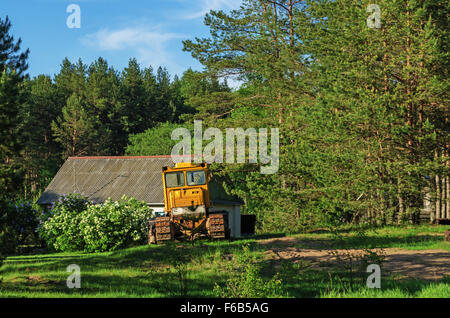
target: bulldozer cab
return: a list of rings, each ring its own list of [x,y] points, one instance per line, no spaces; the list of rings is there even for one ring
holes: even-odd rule
[[[197,165],[190,163],[179,163],[172,167],[163,167],[162,172],[163,182],[164,188],[165,212],[174,216],[181,215],[196,215],[205,214],[210,205],[210,198],[208,186],[209,177],[206,164],[204,163]]]

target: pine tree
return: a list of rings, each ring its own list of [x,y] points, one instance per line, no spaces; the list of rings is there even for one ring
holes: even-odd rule
[[[86,110],[82,99],[74,93],[67,101],[67,103],[62,110],[62,116],[58,116],[57,120],[52,122],[51,127],[56,140],[64,147],[63,158],[65,159],[71,156],[89,155],[91,150],[92,145],[95,141],[94,122]]]
[[[143,76],[142,71],[136,59],[130,59],[128,66],[123,70],[121,78],[121,94],[122,112],[121,121],[125,131],[128,134],[133,134],[142,132],[147,128],[152,126],[149,118],[150,115],[147,111],[146,99],[147,99]]]
[[[21,174],[21,166],[17,161],[17,157],[20,147],[15,131],[18,123],[17,118],[19,110],[19,106],[22,101],[21,87],[23,82],[24,76],[28,66],[26,61],[29,53],[28,49],[21,53],[21,38],[17,42],[10,33],[11,23],[8,17],[4,19],[0,19],[0,177],[0,186],[2,190],[1,199],[6,195],[12,196],[17,194],[20,186]]]
[[[243,2],[241,9],[228,13],[212,11],[205,17],[205,24],[210,27],[211,37],[184,42],[184,50],[188,51],[204,65],[211,76],[235,76],[245,83],[235,95],[226,92],[214,94],[216,98],[213,102],[203,104],[201,113],[209,114],[216,119],[215,127],[241,127],[245,128],[276,127],[280,129],[280,169],[277,175],[261,177],[258,167],[237,165],[230,169],[225,167],[231,182],[238,186],[230,191],[244,196],[244,200],[266,225],[278,218],[280,227],[296,228],[300,222],[298,191],[303,184],[298,180],[302,170],[291,148],[295,144],[296,134],[301,128],[303,124],[298,115],[302,106],[314,98],[313,89],[307,86],[308,67],[299,33],[295,33],[299,21],[294,18],[304,16],[304,5],[298,1],[265,1],[249,0]]]
[[[62,151],[60,145],[55,141],[51,127],[51,122],[56,119],[57,115],[61,112],[61,108],[58,102],[56,87],[48,76],[41,75],[31,80],[26,80],[23,90],[26,98],[20,109],[19,116],[20,123],[15,131],[22,141],[23,147],[22,158],[25,170],[24,191],[25,198],[38,193],[44,189],[58,169],[61,159],[59,153]]]
[[[89,66],[86,84],[86,100],[87,110],[92,119],[95,121],[94,128],[96,135],[94,139],[95,143],[93,149],[93,154],[100,155],[104,155],[119,154],[123,153],[124,142],[122,126],[120,122],[121,109],[120,98],[120,81],[118,75],[113,68],[109,67],[107,62],[102,58],[100,58]]]

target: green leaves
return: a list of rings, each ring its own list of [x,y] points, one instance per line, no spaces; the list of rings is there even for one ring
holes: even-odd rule
[[[44,222],[40,230],[42,236],[48,245],[59,251],[73,251],[100,252],[113,250],[126,247],[132,244],[141,244],[147,240],[147,220],[152,217],[152,211],[145,202],[139,202],[132,198],[124,197],[120,200],[115,202],[109,200],[102,204],[89,203],[86,198],[80,195],[71,194],[58,198],[48,218]]]
[[[94,124],[92,119],[87,112],[82,99],[74,93],[67,101],[66,105],[62,110],[62,116],[57,118],[57,120],[52,122],[51,126],[56,140],[65,146],[64,158],[74,156],[87,155],[89,147],[94,140],[93,135],[93,128]]]
[[[18,116],[21,102],[23,102],[23,97],[21,93],[21,87],[23,82],[24,74],[27,68],[27,61],[29,50],[20,53],[21,40],[15,41],[13,36],[9,34],[11,23],[8,17],[4,20],[0,17],[0,176],[0,186],[2,190],[1,198],[9,193],[10,199],[18,194],[20,185],[21,172],[21,168],[18,164],[18,152],[20,149],[20,141],[16,133],[16,128],[19,124]]]
[[[238,91],[227,96],[217,95],[214,104],[228,103],[228,114],[220,118],[212,105],[196,115],[206,119],[211,127],[280,127],[280,168],[278,174],[268,178],[258,175],[251,165],[221,166],[228,190],[244,199],[246,212],[256,214],[260,231],[295,231],[308,227],[353,222],[389,222],[386,212],[411,210],[410,220],[416,220],[418,212],[423,203],[424,175],[449,174],[443,162],[448,160],[448,109],[446,102],[448,79],[446,63],[445,22],[442,12],[448,11],[445,5],[432,1],[384,1],[377,3],[381,10],[381,29],[367,27],[367,3],[351,1],[313,1],[299,2],[287,0],[274,2],[250,0],[243,2],[242,8],[229,14],[213,11],[205,17],[205,25],[210,28],[211,37],[184,42],[184,50],[188,51],[204,65],[208,73],[218,76],[237,74],[244,83]]]
[[[278,273],[269,280],[264,279],[261,274],[262,266],[256,256],[251,253],[249,246],[244,245],[242,253],[238,255],[237,264],[238,269],[234,268],[231,263],[228,270],[234,274],[231,278],[228,279],[224,286],[215,285],[214,291],[218,297],[237,298],[267,298],[286,297],[282,287],[282,282],[278,277]],[[238,274],[233,273],[234,272],[238,272]]]
[[[193,130],[192,125],[172,124],[174,123],[165,122],[167,123],[161,123],[154,127],[149,129],[142,133],[134,135],[130,135],[129,140],[129,144],[126,149],[126,154],[136,156],[165,155],[170,155],[173,147],[179,141],[171,139],[172,131],[177,128],[184,127]]]
[[[144,243],[147,237],[147,220],[152,217],[152,213],[145,203],[123,197],[119,202],[106,201],[103,205],[91,205],[84,213],[80,222],[80,228],[86,245],[85,250],[91,252],[109,251],[128,246],[133,243]]]

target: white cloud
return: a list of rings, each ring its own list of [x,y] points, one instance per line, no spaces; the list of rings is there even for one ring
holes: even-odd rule
[[[192,38],[192,34],[185,34],[184,31],[189,32],[190,24],[189,20],[201,18],[211,10],[223,10],[227,11],[239,8],[242,2],[241,0],[174,0],[180,4],[177,9],[170,12],[166,12],[159,17],[166,16],[163,23],[159,25],[153,25],[146,19],[136,22],[139,17],[135,17],[132,22],[128,23],[122,27],[114,28],[104,28],[92,33],[86,35],[81,38],[81,43],[90,48],[97,51],[105,52],[106,58],[115,52],[123,52],[129,57],[136,57],[140,64],[146,66],[150,65],[154,67],[163,66],[167,67],[171,74],[180,74],[186,70],[186,65],[182,65],[179,53],[181,49],[181,41],[187,39]],[[166,30],[177,27],[180,32],[171,32]]]
[[[202,18],[211,10],[227,10],[238,9],[242,1],[240,0],[203,0],[195,2],[199,4],[195,11],[194,10],[182,13],[180,18],[187,19],[195,19]],[[192,0],[188,2],[193,3]]]
[[[179,41],[188,38],[190,35],[163,31],[161,27],[135,26],[137,27],[129,27],[113,30],[106,28],[85,36],[80,41],[85,45],[91,47],[99,51],[129,51],[128,56],[135,56],[139,62],[146,66],[151,65],[154,67],[163,66],[177,69],[181,68],[174,62],[175,58],[168,47],[170,41],[174,40]]]
[[[156,28],[149,30],[144,27],[130,27],[116,30],[103,29],[95,33],[85,36],[82,41],[85,44],[96,47],[100,50],[118,50],[141,47],[159,46],[173,39],[182,39],[187,37],[187,35],[177,33],[163,32]]]

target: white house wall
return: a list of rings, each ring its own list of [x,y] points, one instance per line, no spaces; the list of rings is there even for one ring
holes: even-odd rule
[[[150,206],[150,208],[151,208],[153,212],[164,212],[164,206]]]

